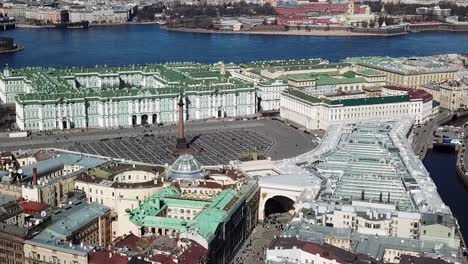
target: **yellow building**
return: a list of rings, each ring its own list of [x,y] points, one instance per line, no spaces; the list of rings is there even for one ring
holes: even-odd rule
[[[363,58],[358,61],[357,66],[357,70],[366,70],[371,69],[386,75],[386,81],[388,85],[392,85],[418,88],[422,85],[429,83],[440,83],[455,78],[457,69],[447,64],[437,61],[431,60],[430,57],[411,59],[402,58],[402,59],[375,57]]]
[[[441,107],[452,111],[459,109],[468,109],[468,80],[464,81],[460,80],[453,80],[438,84],[426,84],[420,88],[433,95],[434,100],[439,102]]]

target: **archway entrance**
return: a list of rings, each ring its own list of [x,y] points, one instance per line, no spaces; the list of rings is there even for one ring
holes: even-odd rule
[[[137,124],[137,117],[138,116],[134,115],[132,117],[132,126],[136,126]]]
[[[262,99],[261,97],[257,97],[257,112],[261,112],[262,110],[262,106],[261,101],[262,103]]]
[[[157,124],[157,114],[153,114],[152,117],[152,124]]]
[[[266,217],[272,214],[281,213],[285,213],[291,210],[294,210],[294,201],[291,199],[287,197],[283,196],[275,196],[271,198],[270,198],[265,202],[264,213],[265,217]]]
[[[454,121],[452,122],[457,121],[458,117],[458,115],[456,114],[454,114],[451,119],[451,121]]]
[[[148,115],[144,114],[146,115],[142,115],[141,118],[141,125],[147,125],[148,123]]]

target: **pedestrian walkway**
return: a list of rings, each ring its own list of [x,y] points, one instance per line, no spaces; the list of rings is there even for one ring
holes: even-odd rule
[[[282,214],[273,214],[265,218],[263,223],[258,225],[254,230],[249,238],[245,242],[234,258],[232,264],[256,264],[265,263],[266,255],[266,251],[269,246],[275,238],[281,235],[286,225],[289,221],[292,216],[288,213],[284,213]]]

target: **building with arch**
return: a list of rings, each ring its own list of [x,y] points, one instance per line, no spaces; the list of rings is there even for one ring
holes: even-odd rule
[[[316,149],[302,155],[273,163],[274,168],[281,174],[273,176],[264,176],[260,178],[261,195],[260,206],[260,217],[270,214],[268,202],[272,200],[277,202],[276,208],[278,212],[290,211],[293,215],[284,236],[294,235],[301,240],[311,240],[317,243],[328,243],[344,249],[366,254],[371,244],[381,245],[382,250],[369,251],[370,255],[380,261],[388,261],[395,264],[399,254],[411,254],[415,256],[433,256],[433,252],[437,252],[437,256],[449,262],[456,262],[460,260],[460,238],[458,224],[450,209],[442,200],[437,192],[437,188],[419,159],[413,152],[407,139],[414,121],[408,119],[382,120],[372,123],[367,122],[336,125],[330,127],[320,145]],[[289,201],[294,201],[293,205],[285,209]],[[279,250],[277,254],[288,254],[285,250]],[[370,243],[365,241],[372,239],[377,241]],[[270,248],[272,253],[279,249]],[[350,247],[361,243],[360,247]]]

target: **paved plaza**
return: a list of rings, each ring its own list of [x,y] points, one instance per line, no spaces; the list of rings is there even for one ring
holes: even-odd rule
[[[253,131],[245,129],[235,129],[237,130],[215,131],[207,132],[196,134],[188,134],[187,139],[190,145],[190,149],[202,165],[210,165],[227,164],[232,160],[236,160],[241,158],[242,154],[254,150],[263,156],[272,146],[275,142],[270,138]],[[148,134],[142,137],[132,137],[109,139],[104,139],[99,141],[82,144],[76,143],[66,149],[77,152],[92,154],[140,162],[158,164],[173,163],[177,157],[177,153],[174,152],[175,148],[176,136],[172,134],[166,135],[150,135]]]
[[[223,121],[207,122],[190,122],[186,124],[186,133],[188,141],[192,141],[191,147],[198,160],[204,165],[221,164],[226,164],[231,160],[239,159],[245,152],[256,150],[260,153],[275,160],[293,157],[311,150],[316,147],[324,131],[315,131],[309,134],[276,120],[259,120]],[[104,130],[73,131],[56,131],[45,133],[34,133],[28,138],[16,138],[0,137],[0,151],[14,151],[22,149],[54,148],[65,149],[77,152],[95,154],[128,160],[161,164],[172,163],[175,159],[174,150],[177,132],[177,125],[168,125],[161,127],[147,127]]]

